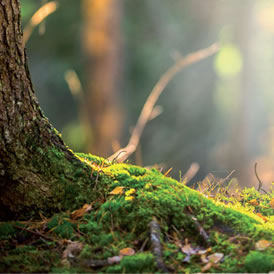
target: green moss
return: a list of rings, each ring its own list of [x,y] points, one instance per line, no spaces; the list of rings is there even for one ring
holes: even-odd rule
[[[0,240],[7,239],[14,236],[16,232],[16,229],[11,225],[13,224],[7,223],[2,223],[4,224],[0,224]]]
[[[107,166],[111,164],[109,161],[101,157],[90,154],[80,153],[74,153],[79,157],[85,159],[97,165],[102,165]]]
[[[91,258],[93,254],[92,249],[90,245],[85,244],[79,256],[80,258],[85,259],[89,259]]]
[[[25,272],[31,273],[44,272],[49,272],[53,261],[57,263],[58,261],[58,255],[56,251],[46,250],[42,250],[32,246],[19,246],[10,250],[9,255],[7,256],[3,256],[0,261],[0,272],[7,272],[11,273],[20,272],[20,273]]]
[[[111,266],[106,269],[107,274],[108,273],[138,273],[151,272],[155,272],[156,270],[154,256],[150,253],[141,253],[131,256],[127,256],[122,259],[119,265]]]
[[[72,223],[65,219],[64,218],[64,217],[59,215],[55,215],[47,224],[47,227],[58,235],[63,238],[70,239],[72,236],[75,228],[76,228],[75,224]]]
[[[216,269],[212,267],[209,271],[234,272],[238,270],[250,271],[253,267],[254,260],[258,266],[257,270],[261,272],[265,270],[269,271],[272,258],[268,249],[263,257],[262,252],[254,251],[254,243],[262,238],[272,242],[274,236],[273,219],[269,203],[272,198],[271,194],[264,196],[254,190],[245,190],[241,201],[226,199],[227,204],[223,203],[224,198],[220,197],[209,199],[202,194],[170,178],[166,177],[156,169],[151,170],[127,164],[112,164],[101,158],[90,155],[78,154],[79,160],[71,166],[68,159],[64,159],[64,155],[52,149],[47,156],[53,161],[61,163],[57,171],[50,167],[48,172],[60,172],[54,186],[55,195],[52,199],[58,211],[69,209],[70,212],[54,215],[47,224],[46,233],[60,241],[60,237],[85,243],[80,255],[80,259],[102,260],[117,255],[122,248],[131,247],[136,251],[143,248],[144,252],[131,256],[125,256],[119,264],[106,267],[90,268],[89,271],[126,272],[156,272],[155,259],[149,251],[151,247],[149,222],[156,216],[162,233],[161,237],[164,258],[167,265],[174,267],[175,272],[200,272],[202,267],[199,256],[194,255],[189,265],[181,264],[185,256],[178,247],[178,241],[184,244],[183,240],[187,238],[190,243],[203,246],[204,244],[191,216],[195,216],[201,225],[209,235],[209,244],[212,249],[211,253],[220,252],[225,255],[225,259]],[[63,268],[58,263],[62,256],[61,248],[58,259],[51,263],[51,271],[75,272],[84,272],[88,270],[80,263],[70,268]],[[72,210],[81,208],[86,201],[92,204],[92,211],[73,221],[68,218]],[[23,258],[20,253],[10,253],[17,258],[10,259],[10,262],[24,261],[26,265],[34,262]],[[7,235],[7,239],[14,238],[15,234],[11,226],[4,227],[0,229],[7,232],[2,235]],[[118,195],[109,194],[112,190],[119,186],[124,188]],[[244,241],[234,242],[230,239],[236,235],[243,237]],[[256,207],[249,204],[252,199],[260,201],[260,206]],[[257,211],[270,217],[267,221],[256,215]],[[134,189],[131,200],[127,199],[126,191]],[[36,259],[36,250],[25,250]],[[260,262],[266,260],[267,268],[260,267]],[[3,252],[6,262],[9,261],[7,254]],[[238,254],[240,248],[242,252]]]
[[[245,271],[255,273],[266,273],[274,270],[274,255],[266,254],[263,253],[258,251],[251,251],[246,257],[244,263],[243,271]]]

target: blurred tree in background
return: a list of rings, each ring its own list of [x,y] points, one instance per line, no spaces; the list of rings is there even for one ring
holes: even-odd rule
[[[125,145],[146,99],[155,83],[174,61],[177,57],[207,46],[215,41],[221,42],[221,49],[217,55],[192,66],[180,73],[167,87],[158,103],[163,109],[163,113],[148,124],[142,137],[139,153],[145,166],[163,162],[166,167],[173,167],[173,176],[178,177],[179,171],[185,172],[193,162],[199,162],[200,169],[194,181],[204,178],[209,172],[224,178],[231,170],[236,169],[235,175],[243,185],[256,184],[253,168],[254,164],[258,160],[258,170],[262,179],[269,184],[274,177],[274,106],[273,83],[274,1],[259,0],[229,1],[176,0],[171,2],[163,0],[138,1],[108,0],[59,0],[57,11],[48,16],[44,23],[45,31],[43,35],[39,35],[39,28],[35,29],[27,44],[27,48],[33,80],[41,106],[52,123],[62,134],[68,145],[75,150],[95,153],[105,156],[112,153],[111,146],[117,149],[118,144]],[[21,0],[23,21],[26,25],[31,16],[45,1]],[[81,93],[80,100],[66,82],[68,78],[78,79]]]

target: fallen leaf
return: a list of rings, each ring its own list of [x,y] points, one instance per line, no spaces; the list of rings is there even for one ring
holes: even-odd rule
[[[210,247],[204,250],[199,250],[197,254],[202,255],[207,253],[211,251],[211,248]]]
[[[274,199],[273,197],[269,203],[272,209],[274,209]]]
[[[205,272],[211,268],[212,264],[213,263],[209,263],[205,265],[201,270],[201,272]]]
[[[222,253],[215,253],[211,255],[206,258],[212,263],[216,264],[221,261],[221,260],[224,256],[224,254]]]
[[[147,183],[144,187],[146,189],[148,189],[153,186],[152,185],[151,183]]]
[[[135,250],[131,248],[124,248],[120,250],[119,255],[122,256],[131,256],[135,254]]]
[[[261,251],[267,249],[271,244],[272,243],[266,240],[258,240],[260,241],[256,242],[255,247],[256,249]]]
[[[115,188],[108,194],[116,195],[123,194],[123,191],[124,187],[122,186],[120,186]]]
[[[201,257],[201,261],[204,263],[208,263],[208,260],[205,254],[202,254]]]
[[[257,213],[257,217],[258,216],[266,222],[268,221],[268,218],[264,216],[260,213]]]
[[[136,192],[137,191],[133,188],[132,188],[127,191],[125,193],[126,196],[130,196]]]
[[[71,219],[75,219],[74,220],[79,218],[83,216],[86,213],[92,209],[92,206],[88,204],[83,204],[85,205],[81,208],[72,212],[71,215]]]
[[[259,202],[255,199],[253,199],[249,201],[249,205],[250,204],[254,206],[258,206],[259,204]]]
[[[183,260],[182,262],[187,263],[189,263],[191,259],[191,256],[190,255],[186,255],[186,256]]]
[[[122,257],[123,256],[112,256],[114,257],[110,257],[107,259],[109,264],[113,264],[118,263],[121,261]]]
[[[126,196],[125,199],[126,201],[130,201],[134,200],[135,197],[133,196]]]
[[[192,248],[190,244],[188,244],[184,245],[181,249],[181,251],[187,255],[191,255],[196,254],[196,251]]]

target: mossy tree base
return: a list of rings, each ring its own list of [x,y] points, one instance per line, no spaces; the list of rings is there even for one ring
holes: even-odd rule
[[[242,191],[242,201],[230,197],[222,196],[209,199],[197,191],[193,190],[174,180],[165,176],[155,169],[150,170],[126,164],[113,164],[103,159],[90,155],[78,154],[79,160],[92,169],[91,178],[94,195],[90,201],[93,209],[76,220],[71,218],[71,211],[61,212],[39,222],[11,223],[4,223],[0,224],[1,238],[1,246],[7,246],[0,250],[0,272],[7,272],[66,272],[154,272],[159,271],[151,247],[149,224],[154,217],[158,220],[161,230],[161,241],[163,249],[163,256],[165,264],[171,272],[200,272],[205,265],[201,260],[201,255],[193,254],[188,262],[184,262],[186,255],[180,249],[188,242],[194,249],[207,250],[208,254],[223,253],[223,261],[211,265],[208,271],[213,272],[268,272],[274,269],[274,224],[273,208],[271,203],[274,193],[260,194],[254,189]],[[129,246],[135,250],[136,255],[123,257],[121,261],[113,265],[104,264],[107,259],[119,255],[119,251]],[[81,243],[81,249],[71,260],[62,256],[64,248],[69,244],[68,240]],[[196,218],[199,223],[209,236],[209,240],[207,244],[199,233],[191,216]],[[268,247],[261,251],[256,248],[256,242],[264,240],[270,243]],[[20,228],[20,225],[43,234],[44,238]],[[79,193],[79,208],[86,202]],[[101,263],[91,265],[90,260]],[[15,241],[17,246],[14,250]]]

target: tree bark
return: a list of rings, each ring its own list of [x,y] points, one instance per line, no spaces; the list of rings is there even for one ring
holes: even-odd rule
[[[41,110],[34,92],[28,68],[26,56],[22,42],[22,37],[19,0],[2,0],[0,4],[0,194],[0,219],[28,217],[39,212],[51,212],[58,209],[63,209],[73,204],[86,200],[91,191],[86,191],[87,196],[79,198],[80,189],[90,182],[90,168],[82,163],[65,145],[55,129],[51,125]]]

